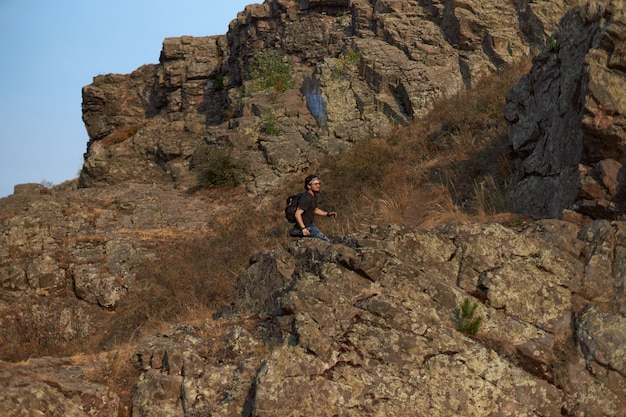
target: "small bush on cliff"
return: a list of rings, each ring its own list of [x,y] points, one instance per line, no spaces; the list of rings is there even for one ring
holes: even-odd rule
[[[266,110],[263,114],[261,122],[261,131],[267,134],[277,136],[281,136],[282,132],[277,122],[276,115],[270,110]]]
[[[475,316],[475,312],[478,306],[477,302],[471,303],[469,299],[465,298],[460,308],[456,312],[456,329],[466,334],[472,335],[476,335],[479,329],[480,325],[482,321],[482,317],[478,316]]]
[[[224,76],[221,74],[217,74],[214,80],[213,81],[213,88],[216,90],[223,90],[224,86]]]
[[[356,52],[352,51],[346,54],[342,54],[337,60],[332,70],[331,74],[333,78],[345,77],[349,72],[357,70],[362,54],[361,52]]]
[[[236,166],[229,151],[225,149],[214,148],[206,146],[202,146],[197,149],[192,158],[191,165],[191,169],[195,171],[198,178],[198,185],[202,188],[224,186],[234,186],[239,183]]]
[[[281,92],[293,88],[295,84],[290,67],[285,63],[278,52],[264,52],[254,57],[249,69],[248,76],[253,82],[252,90],[257,91],[261,91],[273,87],[276,91]]]

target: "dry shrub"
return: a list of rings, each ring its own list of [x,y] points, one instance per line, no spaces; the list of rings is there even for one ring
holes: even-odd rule
[[[136,270],[136,278],[127,295],[120,300],[111,321],[107,339],[102,341],[103,347],[112,348],[121,343],[125,343],[139,336],[147,329],[152,329],[173,321],[187,321],[200,311],[210,314],[231,301],[235,280],[247,266],[252,253],[268,241],[262,237],[266,225],[257,220],[263,217],[250,201],[233,189],[207,191],[217,204],[221,203],[227,207],[224,211],[207,219],[207,232],[183,235],[176,233],[169,235],[142,235],[150,245],[155,258],[143,262]]]
[[[140,126],[137,124],[133,124],[127,126],[121,127],[115,130],[101,140],[101,144],[106,147],[123,142],[134,136],[139,130]]]
[[[74,362],[81,367],[83,375],[89,381],[105,385],[112,389],[120,398],[121,409],[119,410],[118,417],[131,417],[131,412],[132,396],[140,373],[132,364],[130,358],[135,352],[135,344],[125,344],[119,346],[114,350],[92,355],[82,355],[73,358]]]
[[[393,151],[384,140],[368,139],[360,143],[347,152],[337,156],[327,158],[322,168],[330,172],[332,180],[343,185],[343,194],[354,194],[373,187],[380,185],[389,166],[393,161]]]
[[[112,318],[108,338],[102,343],[109,348],[129,341],[140,334],[142,328],[157,326],[161,323],[174,321],[193,309],[213,310],[230,301],[233,287],[237,274],[243,270],[244,263],[250,255],[245,249],[249,247],[234,239],[229,245],[223,241],[224,237],[218,234],[216,237],[200,236],[158,242],[154,247],[155,259],[151,261],[145,261],[138,269],[135,281],[128,294],[120,301]],[[235,237],[229,233],[228,238]]]

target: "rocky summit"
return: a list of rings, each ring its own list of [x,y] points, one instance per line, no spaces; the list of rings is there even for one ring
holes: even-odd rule
[[[483,77],[506,65],[514,65],[543,46],[572,1],[542,1],[530,2],[479,0],[471,2],[436,1],[426,2],[397,0],[309,1],[275,0],[248,6],[231,23],[227,35],[199,38],[185,37],[164,39],[159,65],[145,65],[129,75],[99,75],[83,91],[83,118],[90,138],[80,179],[80,187],[99,187],[128,182],[172,182],[182,189],[193,187],[197,180],[190,170],[199,151],[228,152],[241,172],[240,176],[251,193],[262,194],[282,183],[288,174],[305,170],[323,155],[341,152],[365,138],[382,135],[431,110],[434,102],[475,86]],[[281,65],[289,75],[278,77]]]
[[[16,184],[14,194],[0,200],[0,416],[598,416],[626,416],[626,229],[624,184],[626,1],[529,1],[269,0],[247,6],[232,22],[225,36],[165,38],[158,64],[146,65],[129,74],[99,75],[83,91],[83,120],[90,138],[79,178],[51,188],[36,184]],[[270,224],[264,234],[284,233],[280,207],[273,207],[272,194],[320,163],[321,157],[343,153],[368,138],[382,137],[428,114],[440,100],[470,89],[499,69],[532,57],[532,68],[506,96],[505,115],[513,170],[511,197],[519,218],[506,222],[452,222],[428,228],[385,222],[335,236],[330,244],[306,238],[264,248],[262,235],[245,241],[233,230],[233,240],[198,250],[178,246],[191,239],[218,236],[236,224],[237,211],[253,207]],[[178,299],[176,290],[187,284],[171,279],[171,268],[184,275],[186,264],[206,259],[195,295],[222,291],[212,279],[223,248],[242,248],[256,244],[247,268],[234,274],[231,297],[209,313],[200,308],[186,321],[174,319],[147,333],[137,331],[141,322],[181,304],[194,312],[196,303]],[[232,195],[203,189],[226,159],[241,185]],[[181,249],[184,263],[169,265],[172,253]]]

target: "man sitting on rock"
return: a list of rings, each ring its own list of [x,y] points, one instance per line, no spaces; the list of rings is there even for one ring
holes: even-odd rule
[[[295,213],[296,223],[289,233],[293,237],[306,237],[317,238],[329,243],[329,239],[317,228],[313,226],[314,219],[315,215],[336,218],[337,214],[336,212],[325,211],[319,208],[317,202],[317,195],[320,191],[321,184],[317,175],[308,175],[304,181],[304,187],[307,193],[302,193],[299,200],[297,209]]]

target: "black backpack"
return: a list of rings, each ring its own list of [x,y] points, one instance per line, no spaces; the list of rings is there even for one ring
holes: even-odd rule
[[[286,199],[285,214],[286,219],[291,223],[296,223],[295,212],[297,211],[298,205],[300,198],[303,193],[298,193],[290,196]]]

